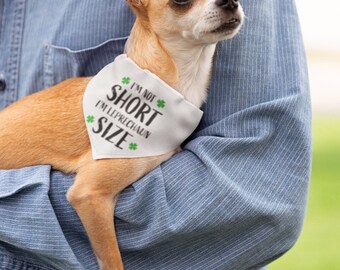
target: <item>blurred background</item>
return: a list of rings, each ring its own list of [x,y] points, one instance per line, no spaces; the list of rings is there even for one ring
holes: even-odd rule
[[[340,269],[340,28],[340,0],[295,0],[299,12],[301,25],[305,43],[308,63],[312,100],[313,116],[313,167],[307,214],[301,236],[294,247],[282,257],[270,265],[269,270],[308,270],[335,270]]]

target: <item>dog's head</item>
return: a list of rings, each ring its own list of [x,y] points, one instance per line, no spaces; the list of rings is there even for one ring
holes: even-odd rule
[[[231,38],[239,32],[244,19],[244,15],[243,10],[238,0],[126,0],[133,9],[139,20],[141,20],[146,28],[148,28],[159,36],[164,39],[171,38],[181,38],[193,43],[204,44],[216,43],[218,41]]]

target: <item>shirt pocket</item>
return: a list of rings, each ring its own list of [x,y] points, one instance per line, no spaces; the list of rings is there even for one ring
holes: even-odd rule
[[[75,50],[65,47],[58,46],[51,44],[46,45],[44,49],[44,67],[43,71],[44,81],[44,88],[50,87],[68,78],[75,77],[93,76],[100,71],[103,67],[112,62],[118,55],[123,53],[127,37],[122,37],[120,38],[116,38],[110,39],[96,46],[79,50]]]

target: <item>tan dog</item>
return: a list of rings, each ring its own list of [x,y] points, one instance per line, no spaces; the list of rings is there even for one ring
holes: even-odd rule
[[[67,194],[67,198],[78,214],[87,232],[100,265],[101,269],[124,269],[119,250],[114,227],[114,209],[119,193],[129,185],[139,179],[174,154],[174,151],[161,156],[129,159],[112,159],[92,160],[91,148],[82,113],[82,99],[84,91],[91,78],[72,78],[55,86],[25,98],[7,108],[0,113],[0,169],[13,169],[42,164],[51,164],[54,169],[69,173],[77,173],[75,182]],[[199,107],[204,102],[211,69],[213,56],[217,41],[233,37],[238,31],[243,21],[243,11],[237,0],[127,0],[135,13],[137,18],[126,46],[126,54],[142,68],[150,70],[171,86],[183,94],[187,100]],[[62,124],[60,118],[64,119]],[[137,169],[131,171],[132,167]]]

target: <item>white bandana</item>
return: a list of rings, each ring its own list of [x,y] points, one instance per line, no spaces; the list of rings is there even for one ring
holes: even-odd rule
[[[87,129],[92,147],[92,154],[94,159],[115,158],[130,158],[162,155],[176,149],[197,127],[203,114],[201,110],[185,100],[182,95],[169,86],[154,74],[147,70],[143,70],[124,54],[117,57],[114,62],[103,68],[89,83],[83,97],[83,110]]]

